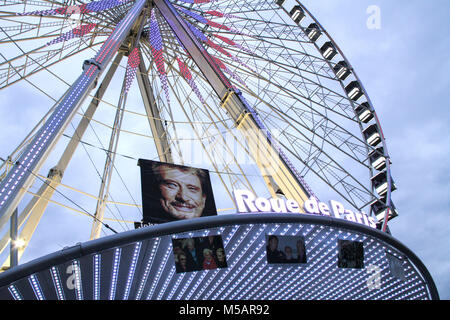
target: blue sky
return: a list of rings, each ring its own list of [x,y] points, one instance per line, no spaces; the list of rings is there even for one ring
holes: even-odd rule
[[[398,189],[392,196],[400,216],[389,224],[393,235],[417,254],[429,270],[437,285],[441,298],[450,300],[450,220],[448,212],[450,195],[450,171],[448,167],[449,151],[449,101],[450,39],[443,33],[450,28],[450,4],[449,0],[415,1],[400,0],[392,1],[338,0],[306,0],[302,2],[320,22],[343,51],[353,66],[368,92],[380,119],[392,160],[392,174]],[[47,110],[51,102],[48,98],[36,94],[36,90],[25,84],[18,84],[19,91],[5,90],[0,101],[0,116],[3,136],[0,140],[0,156],[6,157]],[[58,206],[51,204],[38,229],[33,243],[53,243],[44,247],[33,245],[24,257],[26,261],[88,238],[90,230],[85,229],[87,217],[75,213],[61,214]],[[374,5],[380,9],[380,29],[369,29],[366,23],[370,16],[366,11],[368,7]],[[64,235],[64,243],[54,243],[55,234],[65,232],[68,222],[71,226],[71,232]],[[72,73],[66,73],[66,79],[70,84],[79,74],[81,65],[75,65]],[[49,92],[53,97],[60,97],[66,86],[54,85]],[[46,172],[56,161],[62,150],[59,146],[49,166],[41,171]],[[75,186],[83,186],[87,182],[75,180]],[[94,56],[92,51],[76,61]],[[79,202],[83,207],[91,209],[88,203]],[[132,190],[139,190],[139,184],[131,186]],[[138,174],[138,167],[132,167],[133,172]],[[52,225],[51,232],[43,226]],[[116,96],[108,101],[116,102]],[[115,114],[110,110],[110,119]],[[80,154],[75,154],[75,161]]]
[[[353,66],[368,92],[380,119],[392,161],[392,174],[398,189],[393,194],[393,200],[400,215],[390,223],[392,235],[416,253],[429,270],[435,281],[442,299],[450,299],[450,170],[448,166],[450,153],[450,89],[450,40],[444,31],[450,29],[450,2],[445,0],[419,1],[398,0],[394,1],[304,0],[303,3],[320,22],[340,47]],[[366,23],[370,16],[366,11],[372,4],[380,7],[381,29],[368,29]]]

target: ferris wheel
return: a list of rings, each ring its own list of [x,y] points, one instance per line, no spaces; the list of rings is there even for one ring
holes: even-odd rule
[[[18,231],[17,238],[23,240],[19,250],[20,257],[32,238],[46,211],[53,210],[85,224],[86,238],[94,239],[104,235],[131,229],[142,216],[139,173],[136,163],[141,158],[204,168],[210,171],[218,211],[223,214],[234,213],[233,190],[246,189],[258,194],[275,197],[282,196],[302,203],[311,197],[340,199],[354,210],[376,215],[383,231],[387,231],[387,222],[397,215],[390,194],[395,188],[391,177],[388,151],[376,112],[360,80],[340,49],[323,27],[300,2],[292,0],[248,0],[244,1],[206,0],[127,0],[71,1],[0,0],[0,87],[2,96],[19,95],[24,86],[37,95],[24,106],[16,106],[16,121],[25,122],[29,132],[14,132],[22,139],[15,148],[1,151],[0,184],[0,215],[2,263],[4,267],[9,265],[7,248],[11,238],[10,221],[12,217]],[[27,107],[42,110],[42,116],[37,121],[26,114]],[[4,138],[9,134],[7,126],[1,130]],[[60,228],[72,229],[71,223]]]

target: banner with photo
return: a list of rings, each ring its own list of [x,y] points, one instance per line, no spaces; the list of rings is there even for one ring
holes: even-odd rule
[[[305,239],[301,236],[288,236],[270,235],[266,235],[266,243],[267,263],[272,264],[303,264],[307,263],[306,249],[305,244]]]
[[[189,167],[185,166],[142,159],[139,159],[138,164],[140,166],[141,174],[142,201],[143,209],[143,225],[163,223],[173,221],[190,219],[200,217],[217,215],[217,212],[208,170]]]
[[[176,269],[177,274],[178,273],[190,272],[195,271],[210,270],[227,267],[227,260],[223,243],[222,238],[219,234],[214,236],[200,237],[176,239],[172,239],[173,251]]]

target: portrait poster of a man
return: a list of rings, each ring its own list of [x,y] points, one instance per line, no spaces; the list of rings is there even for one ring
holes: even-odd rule
[[[209,170],[195,168],[179,165],[148,160],[139,159],[138,164],[141,170],[142,201],[143,205],[143,223],[148,224],[163,223],[173,221],[190,219],[200,217],[217,215],[209,174]]]

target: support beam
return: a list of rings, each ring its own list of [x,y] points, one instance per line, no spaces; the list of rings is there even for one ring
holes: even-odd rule
[[[125,83],[125,78],[123,84],[122,91],[120,96],[109,144],[108,150],[106,154],[106,159],[104,169],[102,176],[102,181],[99,192],[95,215],[95,219],[94,219],[90,238],[91,240],[99,238],[101,232],[103,219],[104,219],[104,212],[109,194],[109,188],[113,172],[115,159],[124,113],[125,104],[127,95],[124,91]]]
[[[19,228],[25,224],[20,234],[19,238],[25,241],[25,244],[19,251],[18,257],[19,261],[27,245],[31,239],[36,229],[38,224],[42,217],[57,187],[60,183],[64,173],[72,157],[87,129],[97,109],[99,104],[103,97],[123,57],[123,53],[119,52],[109,68],[107,73],[102,81],[84,114],[73,135],[56,166],[50,170],[47,181],[43,183],[36,195],[30,201],[23,211],[19,214],[18,224]],[[0,241],[0,252],[3,252],[9,242],[9,238],[6,234]],[[9,259],[5,261],[4,266],[8,265]]]
[[[154,4],[158,9],[191,57],[205,77],[218,97],[222,101],[221,105],[235,122],[236,126],[240,130],[250,147],[251,155],[256,162],[263,176],[272,176],[277,185],[279,186],[286,197],[297,201],[301,207],[304,201],[308,199],[312,192],[283,153],[259,119],[256,113],[245,100],[241,93],[233,89],[229,81],[214,62],[212,58],[200,43],[185,22],[180,16],[172,5],[168,0],[154,0]]]
[[[137,0],[134,5],[108,38],[94,58],[85,62],[82,74],[79,77],[72,85],[68,93],[55,109],[55,110],[36,135],[12,169],[5,178],[0,182],[0,229],[4,226],[30,186],[32,185],[36,174],[40,169],[49,154],[66,127],[70,122],[84,100],[93,88],[97,79],[101,74],[105,66],[108,65],[120,46],[128,35],[147,2],[146,0]]]
[[[99,238],[103,226],[104,214],[109,195],[109,191],[112,175],[115,167],[114,166],[122,123],[123,119],[127,96],[126,85],[127,80],[125,77],[124,79],[121,92],[111,135],[102,177],[102,181],[99,192],[94,221],[92,226],[90,240]],[[142,31],[145,24],[147,15],[145,9],[134,23],[130,35],[125,42],[128,46],[129,53],[135,49],[139,47],[139,42]]]
[[[144,105],[156,147],[159,158],[161,162],[173,163],[173,160],[169,144],[167,137],[167,133],[160,115],[153,92],[151,85],[149,81],[147,71],[141,53],[139,69],[137,75],[137,80]]]
[[[11,240],[10,247],[10,267],[14,267],[18,265],[18,242],[17,244],[18,236],[17,238],[18,230],[18,217],[17,208],[13,213],[11,217],[10,236]]]

